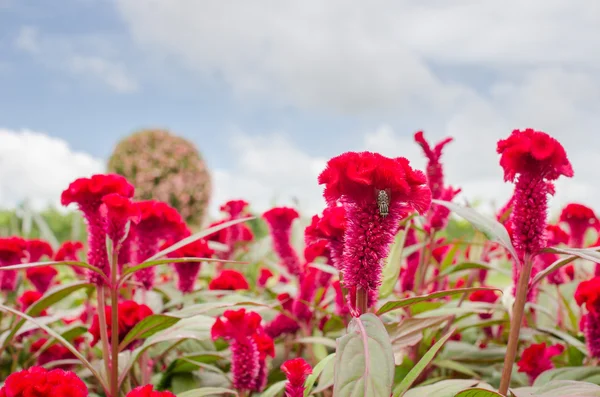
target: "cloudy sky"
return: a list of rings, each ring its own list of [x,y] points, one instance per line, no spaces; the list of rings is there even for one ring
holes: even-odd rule
[[[417,168],[425,164],[411,135],[421,128],[431,140],[454,136],[444,155],[448,182],[464,189],[462,200],[503,203],[512,187],[503,183],[494,143],[514,129],[530,127],[548,132],[563,143],[575,168],[575,178],[559,182],[553,208],[573,200],[600,207],[598,160],[600,139],[600,2],[563,0],[493,1],[468,0],[384,1],[313,0],[303,1],[63,0],[59,3],[37,0],[0,0],[0,207],[10,206],[27,197],[39,206],[56,202],[61,190],[75,177],[102,171],[105,162],[118,139],[142,127],[164,127],[195,142],[210,165],[216,185],[213,206],[228,198],[245,197],[260,209],[297,198],[305,211],[316,211],[324,205],[315,179],[328,158],[348,150],[375,150],[391,156],[407,156]]]

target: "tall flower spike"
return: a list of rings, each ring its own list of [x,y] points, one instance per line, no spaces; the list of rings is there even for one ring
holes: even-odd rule
[[[180,291],[184,293],[188,293],[193,291],[195,282],[198,276],[201,266],[201,262],[178,262],[173,264],[178,277],[177,282],[177,286]],[[200,239],[181,248],[174,252],[170,257],[186,257],[209,258],[214,254],[213,250],[209,248],[208,244],[205,240]]]
[[[26,248],[27,250],[27,244],[25,240],[19,237],[11,237],[7,238],[0,238],[0,268],[7,266],[10,266],[20,264],[27,255]],[[0,270],[0,290],[5,291],[14,291],[16,287],[17,271],[15,270]]]
[[[533,256],[546,246],[545,232],[548,202],[548,195],[553,194],[554,189],[551,183],[562,175],[569,177],[573,177],[573,171],[564,149],[558,141],[543,132],[527,129],[522,131],[516,130],[506,139],[498,141],[497,152],[501,154],[500,163],[504,171],[504,177],[505,181],[515,182],[514,207],[511,217],[514,245],[520,257],[527,255]]]
[[[257,346],[259,354],[259,370],[254,384],[253,391],[258,392],[262,392],[267,384],[268,377],[267,358],[269,356],[273,358],[275,354],[275,351],[273,339],[264,333],[260,332],[253,335],[253,338]]]
[[[289,360],[282,364],[281,369],[286,376],[287,380],[285,387],[285,397],[302,397],[304,394],[304,385],[308,376],[312,373],[312,367],[302,358],[297,358],[295,359]]]
[[[600,222],[592,209],[584,205],[576,203],[571,203],[564,207],[559,218],[560,222],[568,223],[570,234],[569,246],[576,248],[583,248],[585,235],[588,229],[597,229],[600,224]]]
[[[426,183],[426,178],[423,173],[412,169],[405,158],[388,158],[376,153],[366,152],[348,152],[329,160],[326,169],[319,175],[319,184],[325,185],[324,196],[331,206],[341,200],[346,210],[347,225],[344,238],[343,260],[342,271],[345,285],[350,289],[361,289],[370,293],[375,293],[380,285],[382,262],[388,255],[390,246],[398,230],[399,222],[412,208],[422,214],[429,209],[431,202],[431,192]]]
[[[285,293],[277,296],[277,298],[281,304],[285,312],[277,315],[265,328],[265,333],[274,339],[285,334],[295,334],[300,328],[300,326],[296,320],[292,316],[294,301],[289,294]]]
[[[440,161],[443,148],[449,143],[453,141],[453,138],[449,137],[441,141],[432,148],[430,147],[429,143],[425,140],[423,132],[421,131],[415,133],[414,139],[422,148],[428,160],[427,169],[426,169],[428,184],[431,190],[433,199],[437,199],[441,197],[444,186],[444,180],[443,167]]]
[[[106,245],[106,220],[100,212],[100,208],[103,203],[102,198],[110,194],[117,194],[127,198],[133,197],[134,192],[134,188],[126,179],[121,176],[112,174],[93,175],[91,178],[80,178],[71,183],[67,189],[62,192],[61,199],[62,205],[66,206],[73,203],[77,204],[87,223],[88,233],[88,263],[104,271],[107,276],[110,276],[110,269]],[[90,272],[89,277],[90,281],[101,285],[103,281],[96,273]]]
[[[223,230],[222,233],[224,234],[225,240],[223,243],[227,245],[229,248],[224,257],[229,258],[234,251],[236,243],[240,241],[247,241],[247,233],[248,227],[243,224],[237,224]],[[249,204],[249,203],[244,200],[231,200],[221,205],[220,210],[228,215],[227,219],[224,221],[229,221],[239,219],[243,216],[245,211]]]
[[[140,220],[137,225],[131,228],[135,238],[136,249],[133,253],[133,263],[140,264],[158,252],[162,242],[166,240],[178,240],[189,233],[189,231],[182,218],[174,208],[165,203],[158,201],[151,200],[134,203],[141,215]],[[154,285],[155,279],[155,267],[150,267],[137,271],[134,275],[137,281],[141,283],[146,289],[150,289]]]
[[[293,221],[300,216],[295,209],[287,207],[276,207],[264,213],[263,217],[266,221],[269,227],[273,241],[273,246],[275,251],[279,256],[289,273],[296,276],[301,275],[301,266],[299,257],[291,242],[291,230]]]
[[[218,317],[211,330],[211,336],[214,341],[221,338],[229,341],[232,355],[231,360],[231,370],[233,377],[233,387],[239,391],[246,390],[250,391],[255,388],[260,369],[260,356],[257,344],[253,336],[258,330],[260,326],[261,318],[259,314],[252,312],[247,312],[244,308],[236,311],[230,310],[225,311],[223,315],[224,319]]]

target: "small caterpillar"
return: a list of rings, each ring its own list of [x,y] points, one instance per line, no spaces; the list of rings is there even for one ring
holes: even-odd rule
[[[385,218],[389,213],[390,196],[386,190],[379,190],[377,193],[377,203],[380,215]]]

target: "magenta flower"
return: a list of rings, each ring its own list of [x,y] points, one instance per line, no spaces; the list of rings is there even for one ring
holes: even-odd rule
[[[273,358],[275,355],[274,340],[263,332],[253,334],[253,338],[257,346],[259,354],[259,369],[252,390],[256,392],[262,392],[267,384],[268,378],[267,357],[269,356]]]
[[[547,247],[553,247],[562,244],[567,244],[570,236],[557,225],[547,225],[546,230]],[[544,270],[555,262],[561,258],[558,254],[550,253],[541,253],[535,257],[535,266],[538,272]],[[565,282],[565,276],[562,269],[560,269],[548,275],[548,281],[550,284],[559,285]]]
[[[576,203],[571,203],[564,207],[560,216],[560,222],[565,222],[569,227],[570,235],[569,246],[576,248],[583,248],[585,235],[589,229],[598,229],[600,222],[592,209],[584,205]]]
[[[341,269],[342,263],[342,258],[344,242],[344,236],[346,228],[346,216],[344,207],[338,204],[327,207],[323,212],[322,218],[317,215],[313,216],[311,223],[305,230],[305,244],[309,246],[315,243],[323,240],[327,242],[332,266]]]
[[[27,241],[27,251],[29,255],[29,263],[39,262],[41,258],[45,256],[49,259],[53,257],[54,253],[52,248],[49,243],[43,240],[39,239],[32,239]]]
[[[414,139],[422,148],[428,160],[426,171],[428,184],[432,194],[432,198],[437,199],[441,198],[444,187],[444,178],[443,167],[440,161],[443,148],[449,143],[453,141],[453,138],[449,137],[441,141],[432,148],[430,147],[429,143],[425,140],[423,132],[421,131],[415,133]]]
[[[312,372],[311,366],[302,358],[297,358],[295,359],[289,360],[282,364],[281,369],[285,374],[287,378],[287,382],[285,386],[285,397],[304,397],[304,385],[308,377]]]
[[[59,248],[54,257],[54,261],[62,262],[71,261],[78,261],[80,260],[78,256],[79,251],[83,250],[83,244],[78,241],[65,241]],[[72,267],[76,274],[81,275],[85,274],[85,269],[75,266]]]
[[[574,297],[576,302],[579,306],[585,306],[587,312],[582,319],[583,330],[586,338],[586,343],[592,357],[600,358],[600,277],[595,277],[590,280],[581,282],[576,289]]]
[[[265,333],[273,339],[285,334],[295,334],[300,328],[300,326],[296,320],[292,316],[294,301],[286,292],[285,294],[280,294],[277,298],[281,304],[284,312],[277,315],[270,323],[265,326]]]
[[[180,291],[184,293],[188,293],[193,291],[195,282],[200,271],[201,266],[201,262],[178,262],[172,264],[177,274],[177,286]],[[213,250],[209,248],[208,244],[205,240],[200,239],[181,248],[169,255],[169,257],[178,258],[188,257],[191,258],[209,258],[214,254]]]
[[[356,288],[364,290],[367,295],[376,293],[380,285],[381,270],[383,261],[388,255],[390,246],[398,230],[400,220],[404,218],[410,210],[414,209],[423,214],[429,209],[431,202],[431,192],[426,183],[426,178],[423,173],[412,169],[407,159],[401,158],[391,159],[375,153],[367,152],[348,152],[329,160],[326,168],[319,177],[319,183],[325,185],[324,196],[329,204],[333,205],[339,201],[343,202],[346,212],[347,225],[344,237],[343,260],[342,270],[344,283],[354,296]]]
[[[555,367],[551,359],[556,356],[560,355],[564,350],[564,346],[557,344],[547,347],[545,342],[538,344],[532,344],[523,351],[521,358],[518,362],[519,372],[523,372],[527,374],[532,384],[540,374]]]
[[[301,265],[299,257],[291,242],[291,230],[293,221],[300,216],[295,209],[287,207],[276,207],[264,213],[263,217],[266,221],[269,227],[273,241],[273,246],[275,251],[279,256],[283,264],[291,275],[297,276],[301,276]]]

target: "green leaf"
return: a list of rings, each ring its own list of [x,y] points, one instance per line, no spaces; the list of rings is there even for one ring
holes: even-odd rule
[[[237,396],[238,394],[236,391],[229,389],[214,387],[206,387],[204,388],[200,388],[184,392],[185,393],[181,393],[176,397],[201,397],[208,396],[221,395],[225,394]]]
[[[443,360],[434,360],[432,364],[437,367],[461,373],[468,376],[475,378],[479,378],[478,374],[469,368],[462,364],[455,361],[442,359]]]
[[[450,316],[441,316],[439,317],[432,317],[423,319],[413,318],[406,318],[398,323],[386,324],[386,328],[390,336],[396,365],[401,365],[404,360],[406,352],[406,348],[415,345],[421,341],[423,337],[423,331],[439,325],[450,319]]]
[[[259,395],[259,397],[275,397],[280,396],[283,391],[284,391],[286,383],[286,381],[280,381],[270,386],[269,388]]]
[[[465,390],[455,395],[455,397],[503,397],[502,395],[496,392],[484,389],[477,388],[473,389]]]
[[[502,273],[510,276],[510,272],[492,265],[492,264],[481,262],[465,262],[452,266],[448,267],[439,274],[436,278],[440,278],[459,272],[467,270],[476,269],[485,269]]]
[[[305,384],[304,397],[308,397],[310,394],[316,381],[325,367],[335,358],[335,353],[328,356],[319,362],[313,369],[311,374],[306,378]]]
[[[437,353],[443,346],[447,340],[451,337],[455,330],[456,329],[452,329],[432,346],[429,350],[420,360],[394,390],[393,397],[402,397],[420,375],[427,367],[435,357]]]
[[[430,385],[417,387],[405,392],[404,397],[454,397],[456,393],[468,388],[479,387],[491,387],[485,383],[475,380],[451,379],[453,380],[443,380]]]
[[[441,205],[449,209],[472,224],[477,229],[486,235],[489,240],[499,243],[507,249],[515,261],[519,262],[518,257],[509,235],[505,227],[495,219],[484,216],[480,214],[472,208],[464,207],[455,204],[451,202],[433,199],[432,202],[436,204]]]
[[[122,282],[130,277],[134,273],[140,270],[151,267],[168,264],[175,263],[198,262],[212,262],[229,263],[244,264],[247,262],[243,262],[213,258],[185,257],[183,258],[175,258],[152,260],[151,262],[150,260],[146,261],[141,264],[128,268],[124,270],[120,280]]]
[[[336,342],[333,340],[328,338],[322,337],[303,337],[305,338],[300,338],[295,340],[296,343],[311,344],[319,344],[335,349],[336,347]]]
[[[379,289],[379,298],[383,299],[389,296],[393,291],[395,285],[396,285],[400,273],[402,253],[404,249],[407,234],[410,224],[408,224],[405,230],[400,230],[396,236],[382,272],[382,283]]]
[[[532,387],[520,388],[511,390],[516,397],[596,397],[600,397],[600,386],[585,382],[569,381],[552,381],[540,387]]]
[[[335,364],[334,387],[334,396],[339,397],[390,397],[394,374],[394,362],[391,343],[388,335],[380,319],[372,313],[368,313],[353,319],[349,324],[347,334],[338,339],[338,345]]]
[[[200,367],[204,364],[209,364],[214,363],[225,358],[221,355],[216,353],[201,353],[203,354],[198,354],[181,357],[174,361],[171,365],[170,371],[173,373],[182,372],[190,372]]]
[[[536,379],[533,386],[537,387],[542,386],[552,381],[560,380],[583,381],[595,384],[600,385],[600,367],[564,367],[546,371],[539,375]]]
[[[424,295],[403,299],[396,301],[387,302],[378,310],[377,315],[381,315],[391,311],[406,307],[419,302],[450,296],[470,293],[475,291],[486,290],[495,290],[501,292],[503,291],[497,288],[481,287],[474,287],[472,288],[466,288],[440,291],[426,295]]]
[[[577,259],[577,256],[574,255],[566,258],[560,259],[556,261],[545,269],[536,274],[531,282],[531,286],[533,286],[555,271],[556,271],[562,267],[567,265]]]
[[[579,350],[587,356],[589,356],[588,350],[584,343],[583,343],[574,337],[564,332],[557,329],[544,327],[538,327],[534,329],[539,331],[553,336],[560,339]]]
[[[551,247],[543,250],[543,252],[548,252],[553,253],[573,255],[586,260],[596,263],[600,262],[600,253],[592,249],[588,248],[581,248],[581,249],[561,247]]]
[[[54,261],[48,261],[46,262],[36,262],[20,264],[2,267],[0,271],[13,270],[18,270],[37,267],[46,266],[71,266],[84,268],[94,272],[102,276],[106,279],[106,276],[102,270],[96,267],[89,264],[83,262],[73,261],[64,261],[60,262]]]
[[[135,325],[122,341],[119,346],[119,351],[123,350],[134,340],[147,338],[162,330],[166,329],[180,321],[180,318],[162,314],[156,314],[147,317]]]

